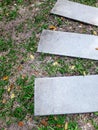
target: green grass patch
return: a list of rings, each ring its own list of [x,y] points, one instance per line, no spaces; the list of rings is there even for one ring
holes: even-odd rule
[[[95,0],[73,0],[71,1],[77,2],[88,5],[92,6],[96,6],[96,2],[98,1]]]

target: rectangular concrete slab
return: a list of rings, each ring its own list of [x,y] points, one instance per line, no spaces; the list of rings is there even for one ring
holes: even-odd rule
[[[90,24],[98,26],[98,9],[97,7],[93,7],[81,4],[76,2],[72,2],[67,0],[58,0],[51,12],[51,13],[66,17],[72,19],[84,22]]]
[[[98,75],[94,75],[90,76],[79,76],[65,77],[47,78],[39,78],[35,79],[35,114],[36,116],[51,115],[63,114],[82,113],[97,112],[98,110]]]
[[[98,60],[98,36],[90,35],[81,34],[73,33],[64,32],[56,31],[44,30],[42,33],[39,43],[38,48],[38,50],[36,51],[41,52],[53,54],[67,56],[75,57],[86,58],[91,59]]]

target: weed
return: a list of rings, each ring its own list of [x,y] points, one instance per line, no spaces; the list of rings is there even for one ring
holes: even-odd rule
[[[4,38],[0,38],[0,52],[3,51],[1,52],[8,51],[9,47],[12,47],[12,41],[10,40],[6,40],[8,41],[4,40]]]
[[[98,130],[98,123],[97,123],[94,121],[92,121],[92,123],[95,129]]]
[[[23,120],[26,115],[26,111],[24,111],[21,107],[17,107],[12,113],[12,117],[13,116],[20,120]]]
[[[77,122],[73,121],[74,122],[69,122],[68,129],[69,130],[79,130],[79,128]]]

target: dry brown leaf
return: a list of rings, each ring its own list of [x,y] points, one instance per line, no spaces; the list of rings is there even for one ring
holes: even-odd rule
[[[4,82],[6,80],[8,80],[8,76],[4,76],[3,78]]]
[[[49,29],[54,30],[56,30],[56,27],[52,25],[51,26],[50,24]]]
[[[3,99],[2,102],[4,105],[6,103],[6,99]]]
[[[10,86],[11,90],[14,86],[14,84],[11,84]]]
[[[59,128],[61,128],[63,126],[60,124],[55,125]]]
[[[17,71],[21,71],[23,67],[22,65],[19,65],[17,69],[19,70]]]
[[[43,119],[42,119],[40,123],[45,126],[49,125],[48,124],[47,120]]]
[[[68,130],[68,121],[67,123],[66,121],[64,130]]]
[[[22,75],[22,79],[25,79],[26,77],[26,75]]]
[[[23,127],[24,125],[24,124],[21,120],[18,124],[18,126]]]
[[[98,48],[94,48],[97,50],[98,50]]]
[[[14,84],[12,84],[8,87],[7,91],[10,92],[14,86]]]

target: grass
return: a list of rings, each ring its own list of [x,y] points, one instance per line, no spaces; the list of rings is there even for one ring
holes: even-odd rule
[[[90,1],[86,0],[71,0],[77,2],[88,5],[92,6],[96,6],[96,3],[95,5],[96,1],[97,0],[88,0]]]
[[[66,57],[65,60],[60,58],[57,58],[59,59],[55,62],[51,62],[47,64],[46,63],[45,69],[48,73],[50,76],[55,76],[57,72],[58,73],[59,73],[63,75],[70,73],[71,75],[75,75],[77,73],[79,75],[85,75],[89,74],[89,70],[94,64],[92,61],[88,60],[88,62],[84,62],[84,60],[80,59],[76,59],[73,61],[69,61],[71,62],[66,63]]]
[[[46,1],[40,4],[35,3],[35,7],[41,11],[39,11],[34,13],[34,15],[31,20],[29,17],[25,19],[17,25],[13,25],[11,29],[5,30],[2,27],[2,36],[0,39],[0,95],[0,118],[5,122],[7,127],[13,123],[17,123],[20,121],[28,121],[31,116],[37,123],[38,130],[60,130],[64,129],[65,123],[68,122],[68,130],[80,130],[78,123],[79,116],[70,116],[64,115],[60,116],[38,117],[32,117],[34,114],[34,81],[35,77],[39,77],[40,73],[42,73],[41,75],[42,77],[44,72],[47,76],[54,76],[63,75],[61,76],[70,75],[76,75],[97,74],[98,72],[97,61],[87,60],[76,58],[63,57],[45,54],[40,54],[36,53],[37,48],[37,44],[39,40],[39,35],[43,29],[49,29],[49,25],[53,25],[57,27],[55,28],[60,28],[68,26],[68,27],[76,25],[69,20],[53,15],[49,15],[50,10],[55,2],[55,0],[46,0]],[[0,11],[3,13],[0,15],[0,19],[2,22],[6,22],[5,26],[13,21],[18,21],[16,20],[20,17],[19,10],[19,6],[28,8],[30,5],[30,9],[29,12],[33,10],[31,6],[33,3],[32,1],[16,0],[18,1],[7,0],[3,0],[0,4]],[[14,40],[12,36],[12,32],[10,32],[14,27],[16,34],[20,36],[24,31],[25,30],[27,34],[33,27],[33,30],[31,36],[22,41],[20,37],[20,42],[16,40]],[[95,6],[96,1],[94,0],[88,1],[84,0],[86,1],[77,0],[77,2]],[[92,124],[95,129],[97,130],[98,128],[98,124],[96,121],[92,120]],[[44,119],[47,124],[46,126],[42,123],[40,122]],[[35,59],[34,60],[30,59],[30,55],[33,55]],[[98,113],[94,113],[94,119],[98,114]],[[93,31],[94,31],[98,30],[94,26]],[[0,129],[4,129],[4,126],[0,126]],[[88,28],[83,29],[83,33],[85,29],[85,34],[87,29]],[[31,70],[27,69],[31,66]],[[25,75],[23,72],[26,70],[26,71]],[[32,74],[29,72],[32,71]],[[92,29],[91,32],[89,33],[92,33]],[[28,119],[27,117],[28,114]]]

